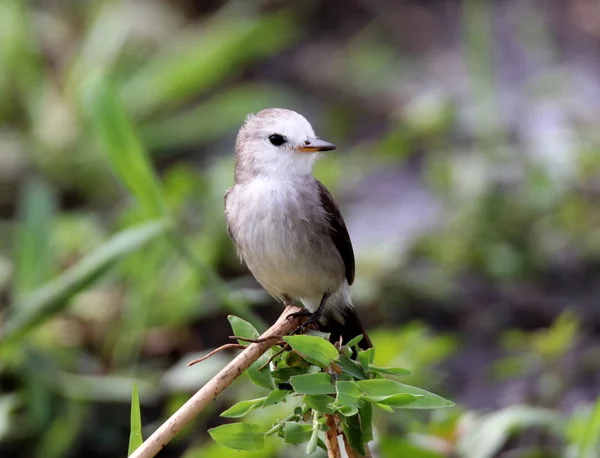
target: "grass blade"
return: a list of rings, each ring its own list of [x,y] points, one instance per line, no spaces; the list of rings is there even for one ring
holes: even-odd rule
[[[28,182],[25,186],[20,206],[20,220],[15,258],[15,272],[13,294],[13,302],[23,294],[31,291],[47,280],[51,272],[50,233],[56,207],[55,199],[51,189],[41,181],[35,179]]]
[[[152,218],[162,217],[167,213],[161,185],[156,175],[148,157],[120,100],[111,84],[99,74],[95,72],[84,82],[84,107],[92,128],[96,133],[101,143],[102,148],[114,170],[142,207],[147,217]]]
[[[124,256],[138,249],[167,230],[168,225],[161,221],[156,221],[125,230],[115,235],[104,244],[88,255],[57,278],[42,286],[31,293],[22,297],[17,305],[15,314],[10,317],[3,332],[3,342],[5,343],[46,320],[63,309],[70,298],[91,284],[110,268],[115,262]]]
[[[141,413],[137,383],[134,381],[133,387],[131,403],[130,426],[130,434],[128,452],[128,456],[132,454],[143,442],[141,419]]]

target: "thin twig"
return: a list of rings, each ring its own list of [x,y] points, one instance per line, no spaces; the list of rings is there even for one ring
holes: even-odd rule
[[[284,336],[276,335],[273,336],[263,337],[255,339],[236,336],[229,336],[230,341],[231,340],[237,340],[250,343],[260,343],[275,339],[282,340]]]
[[[274,359],[280,355],[285,351],[290,348],[289,345],[290,344],[285,344],[285,346],[279,351],[270,357],[269,360],[258,369],[260,371],[264,369],[265,367],[269,366]]]
[[[233,360],[205,385],[164,423],[134,452],[130,456],[130,458],[152,458],[173,439],[178,432],[201,412],[213,400],[239,376],[275,343],[272,338],[264,342],[250,344]],[[293,319],[288,319],[289,315],[301,311],[300,307],[288,306],[274,325],[263,334],[263,338],[279,335],[286,335],[298,327],[306,318],[301,316]]]
[[[338,431],[337,424],[335,415],[327,414],[325,415],[326,423],[329,428],[325,434],[326,441],[325,442],[328,454],[328,458],[341,458],[341,452],[339,446],[338,439],[337,441]]]
[[[204,361],[209,358],[222,351],[229,349],[243,349],[247,346],[240,344],[235,344],[231,343],[223,345],[212,351],[203,357],[193,360],[186,365],[188,366],[192,366],[199,363]]]

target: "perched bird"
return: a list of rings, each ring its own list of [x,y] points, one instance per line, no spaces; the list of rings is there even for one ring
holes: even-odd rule
[[[274,108],[266,109],[248,117],[238,133],[236,144],[235,184],[225,193],[225,213],[229,235],[239,254],[257,280],[270,295],[285,303],[298,298],[310,315],[308,323],[316,324],[320,330],[330,333],[330,340],[347,342],[359,334],[364,334],[360,346],[365,349],[373,346],[351,302],[350,285],[354,282],[355,262],[351,241],[339,208],[327,188],[312,175],[312,168],[321,151],[335,150],[335,145],[317,138],[310,124],[302,115],[290,110]]]

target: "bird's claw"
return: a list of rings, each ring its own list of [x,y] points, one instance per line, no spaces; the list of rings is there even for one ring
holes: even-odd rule
[[[318,313],[312,313],[306,310],[304,311],[295,313],[289,316],[294,316],[294,318],[299,317],[304,317],[308,316],[310,318],[296,328],[292,333],[294,335],[304,334],[306,330],[311,328],[317,330],[320,328],[319,320],[321,315]]]

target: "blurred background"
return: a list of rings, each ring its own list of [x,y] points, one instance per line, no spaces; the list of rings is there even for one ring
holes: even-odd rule
[[[319,162],[315,172],[340,202],[358,259],[354,299],[377,348],[377,363],[404,367],[416,373],[405,380],[454,400],[458,406],[447,410],[376,415],[377,456],[430,458],[598,457],[600,422],[600,156],[600,6],[596,0],[459,0],[160,1],[0,0],[0,457],[123,457],[127,451],[132,383],[138,381],[146,437],[233,356],[225,353],[189,369],[186,362],[228,341],[228,314],[240,315],[264,330],[282,311],[239,263],[225,230],[222,195],[232,182],[234,138],[247,113],[270,107],[287,107],[306,115],[319,135],[339,146]],[[159,455],[163,457],[301,457],[305,450],[272,437],[261,453],[232,452],[213,442],[205,431],[225,421],[217,415],[236,401],[265,394],[242,377]],[[275,406],[249,414],[249,421],[269,427],[287,408]]]

